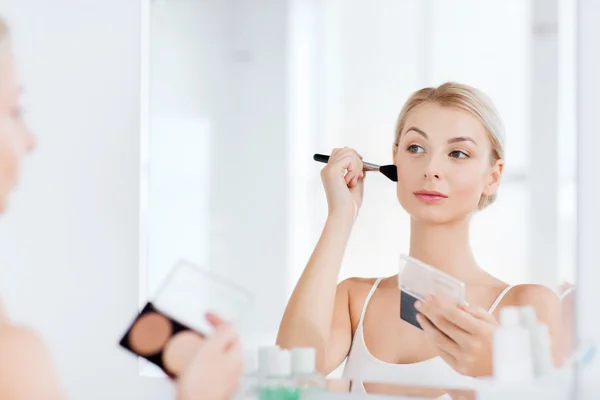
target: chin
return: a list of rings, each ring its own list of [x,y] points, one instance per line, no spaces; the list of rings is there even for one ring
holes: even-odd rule
[[[461,219],[465,217],[465,216],[460,217],[455,215],[447,215],[450,214],[441,210],[421,210],[416,212],[408,212],[412,220],[416,222],[422,223],[428,225],[443,225],[451,223]]]
[[[472,215],[472,212],[468,212],[464,210],[459,210],[453,209],[448,205],[439,204],[433,205],[424,204],[418,201],[411,201],[409,202],[401,202],[401,205],[410,216],[413,221],[429,225],[444,225],[467,219]]]

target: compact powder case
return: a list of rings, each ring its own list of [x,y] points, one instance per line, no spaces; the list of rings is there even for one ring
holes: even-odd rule
[[[152,303],[147,303],[120,342],[121,346],[153,363],[162,369],[170,377],[175,378],[187,365],[204,340],[204,335],[167,316],[156,309]]]
[[[197,352],[206,337],[213,333],[214,328],[206,319],[206,313],[213,313],[225,320],[236,323],[253,302],[253,296],[240,287],[187,261],[180,261],[173,268],[161,284],[154,297],[148,301],[133,321],[118,344],[124,348],[161,368],[168,376],[175,379],[188,364]]]

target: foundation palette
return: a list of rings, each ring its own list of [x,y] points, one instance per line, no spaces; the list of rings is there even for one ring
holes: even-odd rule
[[[206,320],[205,316],[209,312],[216,314],[225,320],[236,322],[249,307],[253,299],[247,291],[187,261],[178,262],[161,284],[156,294],[140,311],[119,343],[124,348],[158,366],[171,378],[176,378],[187,365],[202,344],[204,338],[210,335],[214,329]]]

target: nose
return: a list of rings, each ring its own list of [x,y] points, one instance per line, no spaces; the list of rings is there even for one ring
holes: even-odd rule
[[[439,162],[436,161],[436,157],[430,157],[426,166],[424,174],[424,178],[426,179],[439,180],[440,178],[440,171]]]

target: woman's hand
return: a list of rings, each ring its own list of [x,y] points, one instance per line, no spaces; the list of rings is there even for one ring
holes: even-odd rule
[[[222,321],[216,315],[208,314],[207,319],[216,329],[213,335],[204,342],[185,370],[178,378],[177,384],[178,400],[229,400],[233,395],[239,384],[243,369],[243,354],[241,345],[237,334],[231,325]]]
[[[458,306],[447,303],[433,296],[428,296],[424,302],[419,301],[416,305],[417,309],[420,313],[417,318],[426,335],[437,348],[441,357],[455,370],[461,374],[475,377],[486,376],[491,376],[493,372],[493,346],[492,341],[494,331],[498,328],[498,323],[494,317],[480,307]]]
[[[341,149],[337,148],[332,151],[327,165],[321,170],[321,176],[326,194],[328,205],[329,215],[341,214],[355,218],[362,204],[363,194],[363,184],[364,176],[362,157],[355,150],[348,148]]]

